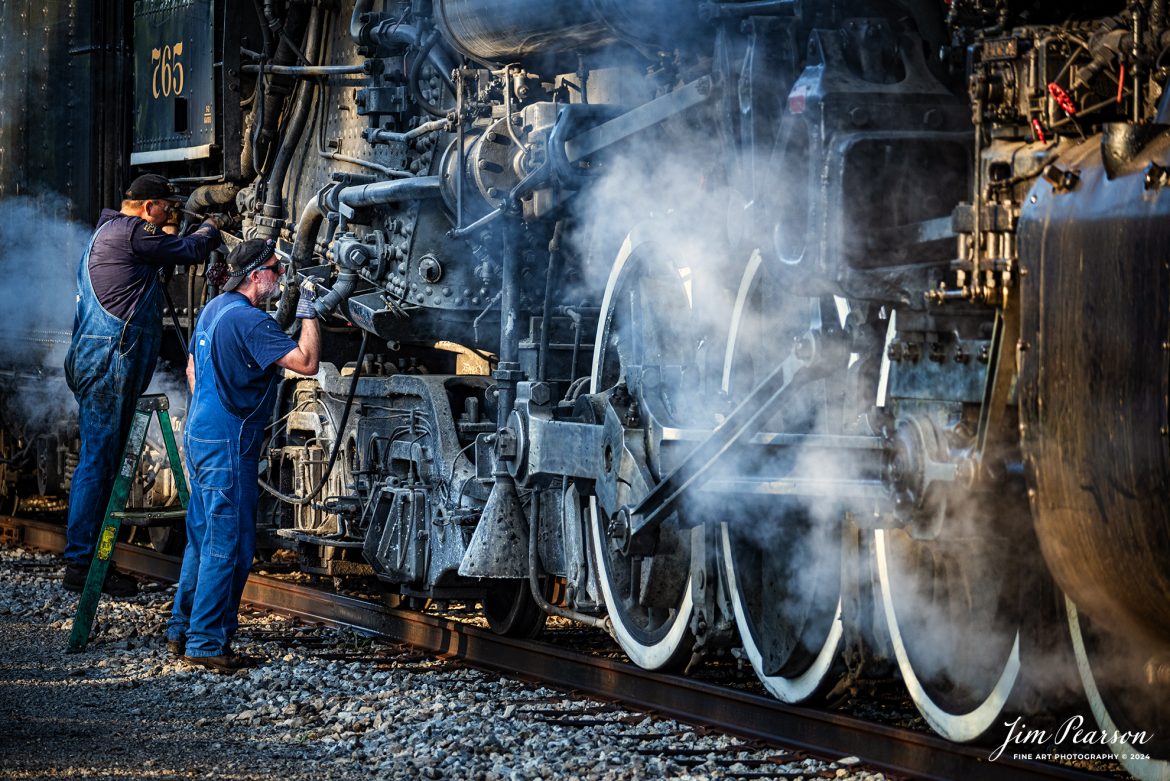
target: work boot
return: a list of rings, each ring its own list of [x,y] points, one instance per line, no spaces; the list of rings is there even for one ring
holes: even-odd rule
[[[178,657],[183,657],[185,653],[186,637],[184,636],[178,639],[166,639],[166,650],[171,656]],[[225,646],[224,656],[232,656],[231,643],[230,638]]]
[[[138,583],[136,579],[117,570],[116,566],[111,562],[107,571],[105,580],[103,584],[102,592],[115,597],[131,597],[138,595]],[[66,590],[74,592],[81,592],[84,588],[88,575],[89,565],[66,564],[63,586]]]
[[[188,663],[222,673],[233,673],[239,670],[256,666],[259,660],[253,657],[227,653],[222,655],[197,657],[185,656],[184,658]]]

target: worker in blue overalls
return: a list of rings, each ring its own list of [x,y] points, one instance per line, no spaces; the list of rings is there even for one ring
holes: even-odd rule
[[[71,481],[68,512],[64,588],[76,592],[83,589],[138,398],[150,383],[159,353],[162,334],[163,294],[158,272],[165,265],[190,265],[202,262],[222,243],[216,223],[212,218],[184,239],[162,230],[172,221],[182,200],[172,183],[158,174],[146,174],[135,179],[125,194],[120,212],[105,208],[78,268],[78,291],[74,328],[64,367],[67,383],[78,401],[81,447],[79,461]],[[111,562],[102,591],[119,597],[137,594],[137,581],[115,570]]]
[[[320,336],[311,290],[302,291],[296,315],[302,320],[299,338],[294,343],[260,307],[278,292],[283,263],[275,254],[275,242],[256,239],[240,243],[229,256],[230,275],[224,294],[212,300],[200,315],[190,348],[187,375],[193,394],[184,434],[186,458],[191,487],[187,518],[187,538],[179,584],[167,633],[168,649],[173,653],[183,653],[189,662],[226,673],[250,665],[252,661],[231,652],[230,642],[237,626],[239,601],[254,557],[259,461],[274,404],[279,369],[311,376],[318,371]]]

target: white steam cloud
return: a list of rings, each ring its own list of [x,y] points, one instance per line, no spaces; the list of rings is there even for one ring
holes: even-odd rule
[[[791,353],[795,336],[842,318],[831,306],[819,313],[816,300],[793,293],[768,275],[772,224],[743,225],[749,193],[735,192],[733,185],[744,178],[725,171],[726,150],[685,117],[635,138],[604,163],[609,172],[576,197],[566,242],[578,260],[580,277],[566,284],[581,285],[561,300],[598,300],[624,241],[631,238],[656,259],[645,265],[649,285],[623,299],[626,323],[616,320],[610,347],[616,346],[624,364],[683,364],[683,380],[670,390],[668,407],[676,426],[709,429]],[[934,547],[935,561],[927,565],[929,543],[917,545],[898,593],[904,633],[913,637],[915,670],[942,686],[991,685],[1001,672],[1016,629],[1007,612],[1020,619],[1027,680],[1015,703],[1022,704],[1039,690],[1045,704],[1062,701],[1075,686],[1067,658],[1067,637],[1037,634],[1038,618],[1060,630],[1050,609],[1057,603],[1042,575],[1020,577],[1018,593],[1004,588],[1003,573],[1043,573],[1043,563],[1030,547],[1027,508],[1007,531],[994,529],[999,504],[985,494],[953,498],[947,513],[948,539]],[[872,576],[872,532],[864,530],[859,562],[843,562],[845,512],[864,512],[868,504],[845,496],[807,496],[785,499],[697,491],[683,509],[694,520],[729,522],[732,539],[755,561],[745,560],[745,571],[764,593],[756,595],[756,609],[772,611],[762,623],[773,631],[806,632],[815,652],[818,628],[831,619],[838,597]],[[863,420],[877,402],[872,363],[858,383],[847,367],[801,391],[764,428],[771,433],[869,434]],[[803,449],[777,455],[748,445],[722,463],[715,480],[731,480],[770,475],[826,479],[856,473],[859,455],[839,450]],[[760,287],[739,327],[732,366],[739,379],[729,399],[720,397],[720,379],[737,290],[755,249],[763,252]],[[861,607],[873,614],[845,618],[878,627],[870,640],[881,655],[887,642],[877,604]],[[757,177],[777,188],[799,186],[765,170]],[[755,220],[777,222],[778,215],[757,211]],[[677,462],[677,456],[653,467],[665,473]],[[617,381],[611,370],[599,390]]]
[[[63,380],[62,367],[74,319],[77,264],[89,238],[90,228],[59,217],[69,212],[69,201],[55,194],[34,198],[16,198],[0,201],[0,309],[5,325],[5,336],[0,342],[0,384],[6,391],[5,424],[21,430],[46,430],[76,416],[76,403]]]

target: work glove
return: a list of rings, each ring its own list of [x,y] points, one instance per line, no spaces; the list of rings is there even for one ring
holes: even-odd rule
[[[204,222],[213,225],[218,230],[222,230],[231,224],[232,222],[231,218],[225,214],[213,213],[205,215]]]
[[[222,288],[229,278],[230,270],[222,254],[216,253],[211,261],[207,263],[205,274],[208,284],[217,288]]]
[[[317,314],[314,304],[317,296],[314,288],[304,283],[300,284],[300,294],[295,315],[299,319],[317,319]]]

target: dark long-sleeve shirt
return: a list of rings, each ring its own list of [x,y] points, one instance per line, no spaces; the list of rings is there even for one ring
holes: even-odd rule
[[[97,237],[90,254],[89,268],[91,283],[101,305],[111,314],[122,319],[129,319],[146,289],[161,267],[167,265],[193,265],[204,261],[221,242],[219,231],[207,222],[185,238],[163,233],[162,229],[140,218],[125,215],[111,209],[104,209],[99,217],[98,228],[109,223]]]

